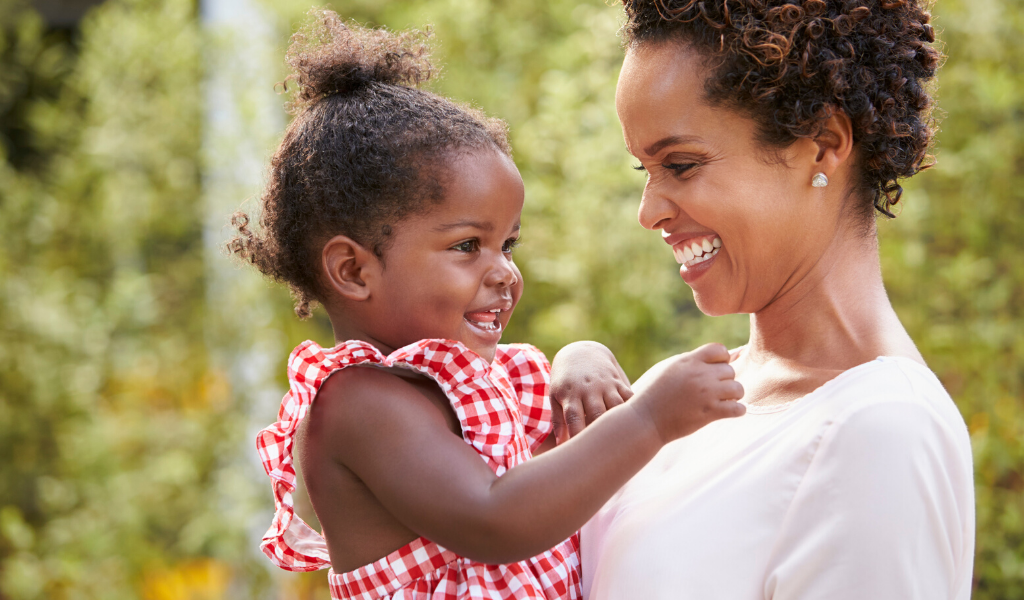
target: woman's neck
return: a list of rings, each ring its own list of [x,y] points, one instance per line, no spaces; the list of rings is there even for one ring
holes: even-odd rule
[[[762,364],[773,362],[822,371],[842,371],[882,355],[903,356],[924,362],[891,305],[884,288],[879,262],[878,244],[873,234],[867,238],[853,234],[835,242],[812,270],[795,285],[750,317],[750,340],[744,352],[745,360]]]

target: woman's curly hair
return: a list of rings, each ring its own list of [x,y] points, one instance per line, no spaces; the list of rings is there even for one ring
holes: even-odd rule
[[[933,159],[928,154],[935,128],[931,115],[933,101],[926,89],[943,56],[933,45],[935,37],[927,7],[917,0],[623,0],[628,20],[622,29],[627,46],[674,40],[690,44],[707,58],[712,69],[704,88],[709,102],[745,111],[758,122],[760,142],[782,148],[799,138],[814,138],[824,122],[838,109],[850,117],[861,173],[860,186],[873,201],[864,203],[864,214],[871,214],[871,206],[890,217],[903,192],[899,181],[931,166]]]
[[[255,265],[263,274],[289,285],[296,299],[296,313],[303,318],[310,316],[313,304],[325,298],[320,276],[322,247],[331,237],[342,234],[371,249],[382,260],[394,223],[444,200],[443,176],[449,160],[461,149],[493,148],[510,156],[505,123],[417,87],[435,73],[429,58],[428,34],[416,31],[397,33],[345,24],[333,11],[317,10],[312,23],[293,37],[285,60],[293,72],[282,85],[298,87],[287,107],[295,115],[271,161],[268,182],[260,200],[259,231],[252,231],[249,214],[238,212],[230,220],[237,233],[227,245],[228,251]]]

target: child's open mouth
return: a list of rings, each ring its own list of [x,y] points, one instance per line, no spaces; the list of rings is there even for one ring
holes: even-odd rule
[[[469,312],[464,315],[464,319],[471,325],[485,332],[501,332],[501,324],[499,318],[501,312],[500,308],[487,311]]]

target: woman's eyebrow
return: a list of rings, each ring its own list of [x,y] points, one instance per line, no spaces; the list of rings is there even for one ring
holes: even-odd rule
[[[697,136],[682,135],[665,137],[645,148],[644,151],[648,156],[652,156],[662,149],[670,145],[701,142],[703,140]]]

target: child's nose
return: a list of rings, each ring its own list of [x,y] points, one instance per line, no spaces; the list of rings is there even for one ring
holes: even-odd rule
[[[486,284],[492,286],[510,287],[519,281],[511,260],[507,258],[503,255],[497,259],[494,265],[489,271],[485,280]]]

